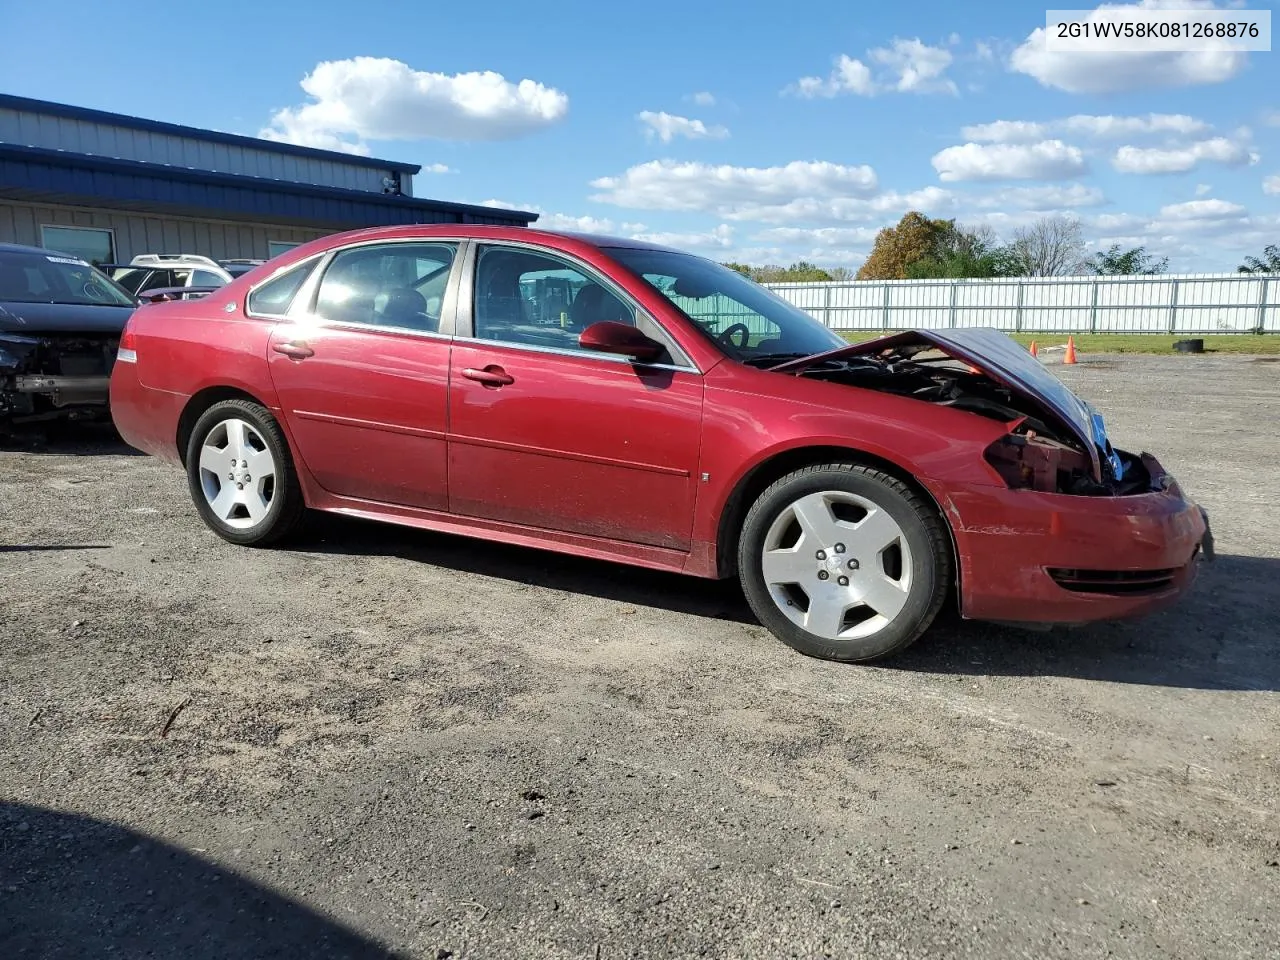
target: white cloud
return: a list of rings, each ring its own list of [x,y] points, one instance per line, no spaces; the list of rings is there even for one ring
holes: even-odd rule
[[[1164,134],[1188,136],[1202,133],[1209,129],[1209,125],[1203,121],[1185,114],[1162,114],[1150,113],[1144,116],[1086,115],[1076,115],[1061,121],[1061,128],[1067,132],[1099,138],[1115,138],[1151,134]]]
[[[556,212],[549,212],[539,205],[518,203],[497,199],[487,199],[478,204],[482,206],[512,210],[520,210],[539,214],[539,219],[533,224],[534,228],[558,231],[628,236],[647,229],[646,224],[635,222],[618,222],[608,218],[600,218],[587,215],[573,215]]]
[[[999,120],[988,123],[966,126],[962,128],[961,133],[965,140],[983,142],[1033,142],[1044,138],[1049,132],[1046,124],[1036,122]]]
[[[598,192],[592,199],[630,208],[713,212],[722,217],[746,218],[746,211],[787,204],[797,198],[816,197],[828,198],[873,193],[878,185],[875,171],[867,165],[846,166],[828,162],[794,161],[783,166],[763,168],[656,160],[631,167],[619,176],[598,178],[590,183]]]
[[[957,199],[961,205],[971,205],[978,208],[1005,208],[1012,207],[1040,211],[1099,206],[1107,201],[1101,189],[1081,184],[1005,188],[984,194],[966,194]]]
[[[831,97],[844,93],[850,93],[863,96],[874,96],[877,91],[870,69],[861,61],[842,54],[836,62],[835,68],[827,79],[810,76],[801,78],[795,86],[796,93],[804,97]]]
[[[612,234],[618,232],[618,225],[612,219],[592,217],[588,215],[580,216],[575,216],[558,213],[543,214],[536,223],[537,228],[558,231],[564,231],[597,234]]]
[[[1160,210],[1160,217],[1165,220],[1180,221],[1217,220],[1242,217],[1246,212],[1246,208],[1240,205],[1217,199],[1201,199],[1164,206]]]
[[[1102,139],[1158,134],[1190,136],[1209,130],[1209,124],[1188,115],[1151,113],[1144,116],[1077,115],[1057,120],[1042,122],[998,120],[988,123],[963,127],[961,133],[967,140],[1003,143],[1020,143],[1040,140],[1053,133],[1063,133]]]
[[[892,76],[897,78],[892,85],[899,92],[930,93],[936,92],[957,93],[955,84],[942,76],[954,58],[950,52],[942,48],[928,46],[918,39],[902,40],[895,39],[892,48],[878,48],[870,51],[869,56],[875,62],[887,68]]]
[[[801,197],[785,202],[748,203],[723,213],[726,219],[753,221],[765,223],[840,223],[875,220],[890,216],[895,219],[906,211],[914,209],[925,211],[935,216],[955,207],[955,198],[948,190],[931,186],[907,193],[891,191],[868,197]]]
[[[397,60],[362,56],[344,60],[320,62],[300,83],[311,102],[277,111],[261,137],[304,145],[338,144],[338,148],[367,153],[362,140],[401,140],[432,139],[466,141],[504,140],[526,135],[558,122],[568,113],[568,98],[563,92],[526,78],[514,84],[492,70],[451,75],[415,70]]]
[[[1138,174],[1158,174],[1186,172],[1205,162],[1214,162],[1229,166],[1241,166],[1258,162],[1260,156],[1246,144],[1220,137],[1175,147],[1141,148],[1130,145],[1119,147],[1112,159],[1112,165],[1120,172]]]
[[[716,97],[711,92],[705,91],[700,91],[693,94],[688,98],[696,105],[706,107],[710,107],[716,105]]]
[[[721,224],[709,231],[698,233],[665,232],[637,233],[631,235],[631,239],[672,247],[695,250],[725,250],[732,246],[734,237],[732,226]]]
[[[1263,123],[1269,126],[1280,126],[1280,110],[1272,110],[1264,112]]]
[[[891,47],[875,48],[867,51],[867,58],[881,69],[874,72],[864,61],[844,55],[839,56],[831,73],[826,78],[811,76],[802,78],[788,90],[804,97],[832,97],[842,94],[869,96],[892,91],[918,93],[948,93],[953,95],[958,92],[954,82],[943,75],[955,58],[946,48],[928,46],[917,39],[895,39]]]
[[[650,138],[656,137],[666,144],[676,137],[683,137],[689,139],[723,139],[729,137],[729,130],[723,126],[707,126],[703,121],[661,112],[643,111],[636,117],[646,126],[646,135]]]
[[[1089,222],[1093,228],[1102,232],[1121,230],[1133,231],[1147,224],[1147,218],[1132,213],[1122,213],[1118,214],[1099,214]]]
[[[457,172],[443,163],[434,163],[422,165],[421,172],[428,174],[444,174]]]
[[[853,245],[862,245],[868,247],[873,244],[881,228],[876,227],[828,227],[813,229],[789,227],[778,227],[767,229],[753,235],[751,239],[760,242],[792,245],[801,244],[831,248]]]
[[[1046,30],[1042,27],[1034,30],[1010,57],[1010,68],[1039,80],[1042,85],[1074,93],[1109,93],[1151,88],[1174,87],[1219,83],[1230,79],[1242,70],[1247,60],[1247,53],[1220,48],[1190,52],[1093,52],[1049,51],[1046,47]],[[1182,0],[1143,0],[1137,5],[1101,5],[1090,15],[1091,22],[1123,21],[1139,9],[1188,7],[1192,6],[1211,7],[1211,3],[1193,3]]]
[[[1270,195],[1280,195],[1280,175],[1273,175],[1265,178],[1262,183],[1262,188],[1264,193]]]
[[[1212,191],[1212,185],[1205,183],[1198,183],[1195,188],[1195,195],[1198,197],[1203,197]]]
[[[947,148],[934,155],[931,162],[943,181],[1018,179],[1066,179],[1085,173],[1086,166],[1082,151],[1059,140],[1048,140],[1029,145],[968,143]]]

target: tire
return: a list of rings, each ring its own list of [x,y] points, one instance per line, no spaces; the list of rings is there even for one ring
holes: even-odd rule
[[[187,446],[186,463],[191,496],[201,517],[212,530],[228,542],[246,546],[265,546],[278,542],[296,530],[306,507],[287,443],[277,422],[263,405],[247,400],[233,399],[217,403],[204,412],[197,421]]]
[[[870,467],[849,463],[832,463],[802,468],[778,480],[762,493],[747,513],[739,540],[738,566],[742,587],[753,612],[775,636],[804,655],[841,662],[864,662],[888,657],[905,649],[929,628],[945,600],[952,579],[952,558],[947,529],[932,505],[897,478]]]

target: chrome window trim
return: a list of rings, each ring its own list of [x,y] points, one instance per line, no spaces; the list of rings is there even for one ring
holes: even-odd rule
[[[458,302],[459,329],[454,332],[458,341],[468,341],[478,344],[491,344],[527,351],[623,363],[647,369],[669,370],[704,374],[671,333],[647,310],[613,280],[571,254],[553,247],[528,241],[474,238],[463,271],[463,282]],[[522,249],[564,261],[602,286],[635,311],[637,318],[643,317],[665,336],[674,358],[685,362],[672,364],[645,363],[623,355],[515,343],[476,336],[474,323],[475,277],[479,257],[484,247],[504,247]]]
[[[585,360],[597,360],[636,367],[646,370],[662,370],[687,373],[702,374],[699,370],[693,367],[659,363],[647,363],[622,355],[596,351],[578,350],[517,343],[505,341],[458,336],[454,340],[459,346],[482,345],[525,352],[550,354]]]
[[[462,271],[458,266],[468,254],[470,243],[464,238],[411,237],[369,240],[330,249],[315,256],[319,261],[295,296],[288,316],[276,318],[304,326],[316,326],[358,332],[370,332],[401,335],[430,340],[452,341],[454,337],[454,321]],[[427,244],[450,244],[456,247],[441,305],[440,330],[433,332],[393,326],[355,323],[329,319],[317,313],[315,309],[319,288],[324,276],[337,256],[347,251],[372,246],[384,246],[402,243]]]

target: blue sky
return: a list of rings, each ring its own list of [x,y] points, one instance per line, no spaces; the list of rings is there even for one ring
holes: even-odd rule
[[[465,202],[493,201],[541,211],[546,225],[651,237],[724,259],[782,263],[801,258],[857,268],[879,229],[910,209],[993,227],[1003,236],[1043,215],[1065,213],[1078,217],[1091,244],[1144,244],[1187,273],[1226,270],[1280,237],[1280,75],[1270,52],[1050,54],[1033,32],[1044,23],[1044,7],[1023,2],[866,4],[820,0],[791,5],[759,2],[475,3],[225,2],[172,15],[65,0],[57,5],[56,56],[47,7],[0,0],[7,50],[0,62],[0,91],[423,164],[415,194]]]

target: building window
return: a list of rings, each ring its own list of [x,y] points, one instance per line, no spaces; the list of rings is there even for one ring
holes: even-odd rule
[[[293,242],[268,240],[268,252],[269,258],[273,258],[279,255],[295,248],[301,243]]]
[[[114,262],[114,240],[112,230],[61,226],[41,225],[42,248],[78,257],[96,266]]]

